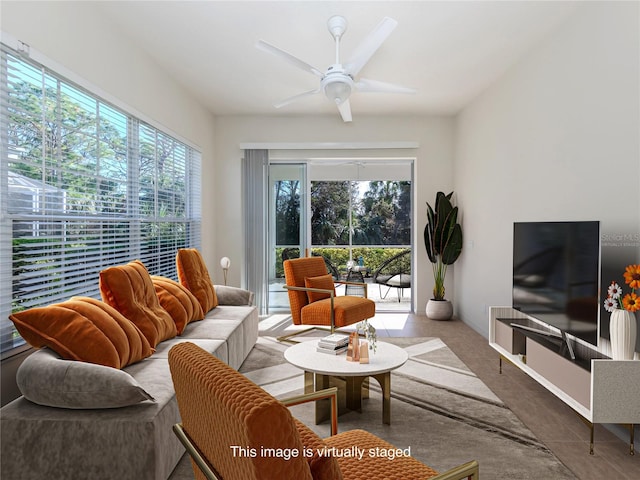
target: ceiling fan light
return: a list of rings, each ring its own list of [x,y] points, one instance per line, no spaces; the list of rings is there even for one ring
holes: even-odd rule
[[[337,78],[329,81],[325,83],[324,88],[324,92],[327,98],[336,104],[339,105],[348,99],[351,93],[352,89],[352,81],[351,83],[342,78]]]

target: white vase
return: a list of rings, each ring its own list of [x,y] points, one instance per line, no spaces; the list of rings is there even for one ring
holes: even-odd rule
[[[428,318],[436,320],[448,320],[452,318],[453,312],[453,307],[450,301],[444,300],[435,300],[431,299],[427,302],[426,309],[426,314]]]
[[[612,352],[612,358],[615,360],[631,360],[634,358],[637,330],[637,324],[635,316],[632,312],[622,309],[616,309],[611,313],[610,322],[610,336]]]

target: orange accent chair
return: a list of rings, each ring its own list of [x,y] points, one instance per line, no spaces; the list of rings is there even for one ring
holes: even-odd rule
[[[330,328],[313,327],[302,332],[298,332],[280,337],[280,341],[291,341],[290,337],[315,329],[329,330],[333,333],[336,328],[344,327],[371,318],[375,316],[375,302],[367,298],[367,283],[337,282],[346,285],[356,285],[364,289],[364,298],[346,295],[336,296],[334,279],[328,272],[323,257],[304,257],[286,260],[283,263],[286,284],[284,288],[288,289],[293,325],[318,325]]]
[[[169,363],[182,423],[174,425],[174,431],[191,456],[194,473],[197,480],[380,480],[384,479],[423,480],[445,480],[478,479],[478,462],[472,461],[439,475],[432,469],[410,456],[397,456],[390,462],[389,457],[366,454],[360,459],[356,456],[322,455],[318,452],[355,450],[356,446],[365,452],[385,450],[390,453],[395,447],[376,436],[363,430],[353,430],[333,435],[323,440],[305,425],[293,417],[284,402],[279,401],[244,376],[193,343],[185,342],[173,346],[169,352]],[[332,416],[337,430],[337,388],[326,389],[331,398]],[[307,395],[302,395],[287,403],[300,404]],[[321,391],[309,394],[311,400],[326,393]]]

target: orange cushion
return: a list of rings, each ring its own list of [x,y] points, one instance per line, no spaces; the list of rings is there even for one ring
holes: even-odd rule
[[[201,320],[205,317],[201,305],[193,294],[183,286],[171,279],[160,276],[151,276],[160,304],[170,315],[176,325],[178,336],[182,333],[189,322]]]
[[[95,299],[86,297],[75,297],[67,301],[45,307],[34,308],[9,315],[19,333],[34,348],[49,347],[65,359],[82,361],[120,369],[125,366],[136,362],[151,355],[153,351],[148,341],[139,329],[116,310],[105,303]]]
[[[218,300],[208,270],[200,253],[197,249],[179,249],[176,256],[176,262],[177,272],[180,283],[188,289],[198,300],[205,314],[217,306],[218,306]]]
[[[99,286],[103,301],[109,304],[134,323],[143,333],[153,348],[163,340],[175,337],[177,333],[177,328],[168,312],[161,307],[153,283],[149,274],[142,262],[137,260],[125,265],[110,267],[100,272]]]
[[[330,274],[318,276],[305,278],[305,288],[314,288],[333,291],[335,297],[335,286],[333,278]],[[308,299],[310,303],[327,298],[330,298],[330,294],[317,292],[307,291]]]
[[[335,314],[334,319],[336,327],[342,327],[350,325],[375,316],[375,304],[372,300],[360,297],[344,296],[339,296],[334,298],[334,310]],[[325,299],[307,305],[301,309],[301,323],[315,325],[330,325],[331,307],[330,299]]]

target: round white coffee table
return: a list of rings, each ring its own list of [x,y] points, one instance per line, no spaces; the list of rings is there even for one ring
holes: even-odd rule
[[[332,355],[316,351],[318,340],[300,342],[284,351],[284,358],[291,364],[305,371],[305,393],[328,388],[331,380],[335,378],[344,378],[346,401],[346,405],[349,410],[362,411],[363,383],[369,376],[375,378],[381,386],[383,398],[383,423],[390,424],[390,372],[404,364],[408,359],[408,354],[404,349],[389,343],[378,341],[376,345],[376,352],[369,350],[369,363],[362,364],[346,360],[346,354]],[[326,402],[316,402],[316,421],[319,422],[329,417]],[[368,397],[368,387],[364,393]]]

